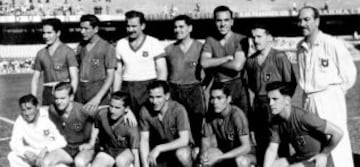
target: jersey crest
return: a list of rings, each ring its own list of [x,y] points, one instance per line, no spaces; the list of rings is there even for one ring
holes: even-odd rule
[[[324,67],[328,67],[329,64],[328,59],[323,59],[322,57],[321,61],[321,65]]]
[[[148,57],[149,56],[149,52],[147,51],[143,51],[142,57],[143,56],[144,57]]]

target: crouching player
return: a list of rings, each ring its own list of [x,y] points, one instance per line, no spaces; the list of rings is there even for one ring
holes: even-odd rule
[[[275,115],[274,119],[272,121],[272,130],[271,141],[266,151],[264,165],[264,167],[330,167],[334,166],[330,157],[330,153],[340,141],[343,135],[343,131],[338,127],[332,123],[318,117],[318,116],[311,113],[305,112],[301,109],[291,105],[291,98],[294,92],[294,88],[288,83],[280,82],[276,81],[269,84],[266,87],[270,101],[271,112]],[[294,155],[287,157],[283,157],[276,159],[278,148],[280,142],[286,142],[291,144],[295,151]]]
[[[24,167],[39,166],[42,160],[48,152],[65,146],[66,142],[63,136],[59,132],[53,122],[49,119],[48,114],[48,108],[40,108],[38,105],[38,101],[36,97],[30,94],[23,96],[19,99],[19,104],[21,111],[21,115],[16,119],[12,133],[10,144],[11,151],[8,156],[10,167]]]
[[[130,126],[125,119],[125,115],[130,109],[130,98],[128,94],[121,92],[116,92],[112,94],[110,103],[108,107],[100,110],[97,116],[95,125],[99,129],[98,142],[97,148],[100,149],[92,163],[92,167],[112,167],[115,163],[117,167],[128,167],[132,164],[134,164],[134,167],[140,167],[139,160],[139,132],[137,126]]]
[[[64,148],[57,149],[51,152],[45,157],[43,166],[48,167],[58,166],[59,164],[64,165],[62,164],[69,165],[74,163],[76,167],[85,167],[89,164],[93,157],[94,153],[94,147],[98,132],[94,125],[94,115],[97,113],[90,113],[84,110],[82,104],[72,101],[74,94],[72,86],[68,83],[62,82],[55,86],[54,96],[55,98],[55,104],[50,106],[49,112],[49,116],[63,135],[64,135],[66,140],[68,144]]]
[[[235,106],[230,104],[232,102],[230,89],[228,89],[221,83],[214,83],[210,91],[210,104],[209,109],[211,110],[208,114],[206,121],[203,125],[203,132],[204,136],[202,140],[202,144],[200,150],[200,155],[199,159],[202,166],[227,166],[249,167],[256,164],[256,159],[254,154],[250,154],[251,150],[249,135],[248,122],[247,118],[242,110]]]

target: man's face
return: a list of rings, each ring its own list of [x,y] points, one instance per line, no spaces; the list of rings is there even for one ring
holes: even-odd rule
[[[54,92],[55,104],[58,110],[63,111],[65,111],[69,105],[71,101],[71,96],[69,95],[69,91],[65,89],[61,90],[59,90]]]
[[[215,22],[218,30],[221,35],[225,35],[231,31],[231,27],[233,26],[233,20],[231,16],[230,12],[226,11],[220,11],[215,14]]]
[[[35,106],[31,103],[29,102],[24,103],[20,104],[21,114],[22,118],[28,123],[32,123],[37,119],[39,110],[37,106]]]
[[[140,22],[140,18],[136,17],[132,18],[127,19],[126,24],[126,28],[129,38],[134,39],[138,38],[143,32],[143,31],[145,28],[145,24],[141,24]]]
[[[306,8],[306,9],[301,10],[298,17],[298,26],[301,28],[303,36],[307,37],[308,36],[312,35],[317,29],[318,31],[319,23],[319,18],[314,19],[314,11],[311,9]]]
[[[83,40],[87,41],[92,39],[98,32],[98,28],[97,26],[95,27],[91,26],[90,22],[88,21],[84,21],[86,22],[82,22],[80,23],[82,38],[83,36]]]
[[[261,51],[265,49],[269,44],[270,46],[271,41],[271,37],[265,30],[260,28],[257,28],[252,30],[252,37],[254,42],[255,48],[257,51]]]
[[[211,91],[210,99],[210,103],[212,106],[215,112],[216,113],[220,113],[225,110],[228,105],[230,105],[231,99],[231,97],[224,94],[223,90],[222,90],[215,89]]]
[[[176,35],[176,39],[178,40],[182,40],[187,38],[189,37],[192,30],[192,26],[191,25],[187,25],[185,21],[183,20],[179,20],[174,23],[174,31]]]
[[[60,32],[56,32],[51,25],[44,25],[43,28],[43,38],[45,42],[46,45],[51,45],[55,43],[58,39],[60,35]]]
[[[126,107],[124,105],[124,101],[121,99],[111,99],[110,104],[110,108],[111,118],[115,120],[116,119],[117,119],[126,113],[125,112]]]
[[[268,92],[268,97],[270,101],[270,106],[272,114],[276,115],[280,113],[284,110],[287,105],[289,105],[289,100],[292,100],[287,96],[282,95],[278,89],[275,90],[271,90],[273,91]]]
[[[152,106],[154,111],[158,111],[160,112],[168,101],[170,94],[169,93],[165,93],[162,87],[158,87],[158,88],[151,89],[149,92],[149,101]]]

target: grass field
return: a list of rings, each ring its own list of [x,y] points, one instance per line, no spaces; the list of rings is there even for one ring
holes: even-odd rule
[[[2,120],[2,118],[13,120],[17,117],[18,113],[18,108],[17,99],[22,95],[30,92],[30,86],[31,74],[15,74],[13,75],[0,75],[0,91],[1,89],[0,98],[0,167],[9,167],[8,162],[6,157],[9,151],[8,138],[11,134],[12,124]],[[360,102],[360,72],[358,74],[356,84],[347,94],[348,118],[349,132],[350,130],[353,151],[356,161],[360,160],[359,156],[360,152]],[[294,101],[299,105],[300,101],[300,90],[298,89],[294,97]],[[359,60],[356,64],[358,71],[360,71],[360,64]],[[356,162],[356,166],[360,166],[360,163]]]

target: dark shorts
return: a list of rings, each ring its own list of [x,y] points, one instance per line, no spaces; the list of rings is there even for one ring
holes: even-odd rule
[[[103,86],[104,82],[102,79],[101,81],[87,82],[79,82],[79,85],[75,95],[75,101],[79,102],[80,103],[85,104],[93,98],[98,92],[101,88]],[[110,96],[109,91],[108,91],[101,100],[100,105],[108,105],[110,101]]]
[[[73,145],[69,144],[62,149],[69,154],[72,158],[75,158],[78,153],[80,152],[79,147],[81,145]]]
[[[138,119],[139,115],[139,111],[141,107],[146,101],[148,97],[147,87],[153,80],[148,80],[146,81],[123,81],[121,89],[121,91],[128,93],[130,97],[131,101],[131,105],[130,105],[132,110]]]
[[[222,82],[226,88],[230,90],[231,91],[232,103],[234,105],[242,109],[245,114],[248,115],[250,109],[249,94],[247,89],[241,78],[238,78],[224,82]]]
[[[42,98],[42,105],[47,105],[47,106],[51,105],[54,101],[54,97],[52,93],[53,87],[49,86],[45,86],[43,87]]]
[[[100,147],[96,147],[96,152],[103,152],[109,155],[115,159],[117,159],[115,158],[125,150],[127,149],[125,148],[108,148]]]
[[[299,161],[297,157],[289,157],[287,158],[286,158],[289,163],[290,164],[301,163],[306,167],[316,167],[316,162],[314,161],[310,161],[310,162],[306,160],[301,160]],[[330,155],[329,157],[328,155],[326,167],[334,167],[333,160],[332,161],[332,156]]]

